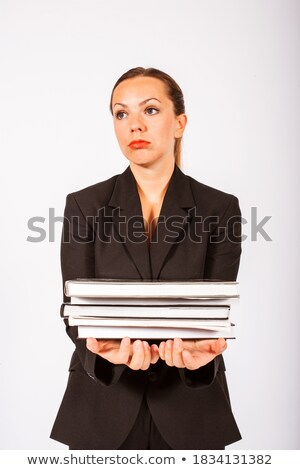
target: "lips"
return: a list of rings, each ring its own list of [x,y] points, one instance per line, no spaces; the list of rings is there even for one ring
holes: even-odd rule
[[[133,149],[135,149],[146,148],[150,143],[150,142],[142,140],[135,140],[131,142],[130,141],[129,147]]]

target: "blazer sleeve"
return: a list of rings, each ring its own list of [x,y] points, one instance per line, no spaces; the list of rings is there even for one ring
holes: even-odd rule
[[[220,216],[219,220],[213,228],[210,234],[205,262],[204,275],[204,280],[236,281],[240,262],[242,233],[241,232],[241,213],[238,199],[232,195],[222,216]],[[212,361],[206,365],[193,371],[186,369],[179,369],[179,375],[187,387],[199,388],[209,386],[214,380],[218,370],[225,370],[224,360],[221,354]]]
[[[67,197],[64,218],[61,245],[61,263],[63,286],[65,285],[65,281],[78,278],[95,278],[95,264],[94,249],[95,233],[91,216],[85,217],[74,195],[70,193]],[[71,364],[71,370],[73,363],[80,361],[82,367],[91,378],[103,385],[111,385],[117,382],[123,371],[126,365],[113,365],[108,361],[93,353],[86,348],[86,339],[78,339],[78,334],[77,327],[69,326],[67,319],[65,319],[66,331],[68,335],[74,343],[76,348]],[[69,302],[71,299],[64,294],[64,302]]]

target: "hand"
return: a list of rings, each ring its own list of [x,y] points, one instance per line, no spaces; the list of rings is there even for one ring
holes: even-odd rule
[[[124,364],[134,370],[145,370],[149,368],[150,364],[156,363],[159,359],[158,346],[154,344],[150,347],[147,341],[135,340],[132,344],[129,337],[126,337],[121,340],[97,340],[94,338],[88,338],[86,342],[87,348],[94,353],[114,364]]]
[[[195,370],[207,364],[211,361],[218,355],[224,352],[227,348],[227,344],[224,338],[220,338],[216,340],[184,340],[178,338],[161,342],[159,346],[159,352],[160,358],[164,360],[168,366],[174,366],[180,368],[186,368],[190,370]]]

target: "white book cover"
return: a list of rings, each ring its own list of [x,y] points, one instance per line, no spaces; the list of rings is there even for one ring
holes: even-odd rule
[[[193,298],[191,297],[187,298],[159,297],[161,298],[151,297],[93,297],[75,296],[71,296],[70,303],[76,305],[119,305],[124,306],[128,305],[149,306],[147,305],[156,306],[188,306],[186,307],[194,306],[230,306],[239,303],[239,297],[211,298]]]
[[[176,338],[189,339],[216,339],[218,338],[235,339],[234,326],[231,326],[230,329],[222,331],[216,331],[185,328],[155,328],[147,327],[149,328],[127,327],[111,327],[89,326],[78,326],[78,338],[86,338],[91,337],[100,339],[120,339],[126,336],[130,337],[132,339],[172,339]]]
[[[230,307],[226,306],[173,306],[118,306],[96,305],[73,305],[65,304],[63,308],[63,317],[73,316],[104,317],[128,317],[171,318],[229,318]]]
[[[113,326],[126,328],[127,327],[135,327],[142,328],[146,327],[157,328],[190,328],[210,330],[229,330],[231,325],[229,319],[217,320],[182,319],[163,319],[155,318],[151,319],[147,318],[121,318],[77,317],[70,316],[68,319],[70,326],[77,326],[81,325],[90,326]]]
[[[237,282],[206,281],[200,280],[176,281],[131,281],[112,279],[76,279],[74,280],[69,280],[65,282],[65,294],[69,297],[73,296],[86,297],[170,297],[177,298],[182,297],[186,298],[191,297],[196,298],[201,297],[207,298],[220,297],[224,298],[229,297],[238,297]]]

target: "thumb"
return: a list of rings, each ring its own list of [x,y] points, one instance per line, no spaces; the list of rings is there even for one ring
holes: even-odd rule
[[[199,365],[195,359],[194,359],[192,354],[187,350],[183,350],[182,352],[182,356],[183,362],[186,368],[190,370],[194,370],[198,368],[203,364],[199,363]]]

